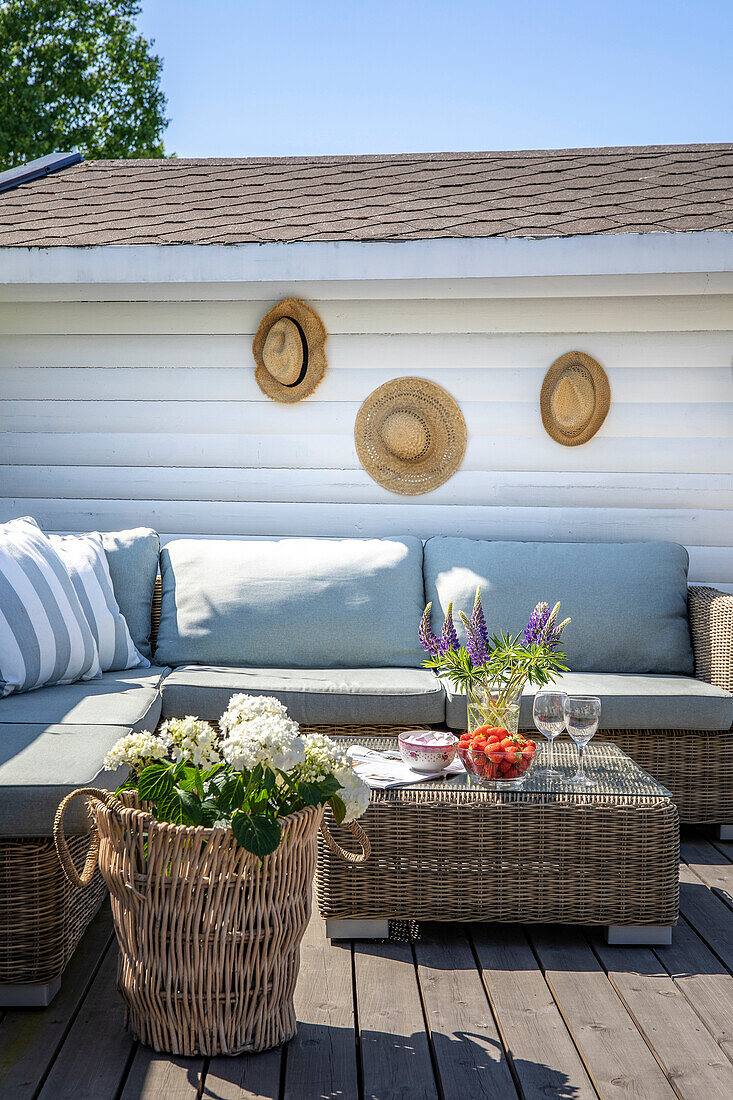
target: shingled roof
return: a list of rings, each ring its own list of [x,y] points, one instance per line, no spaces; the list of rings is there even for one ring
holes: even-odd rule
[[[733,144],[536,151],[282,158],[88,161],[0,194],[0,246],[226,244],[310,241],[399,241],[442,238],[526,237],[539,238],[600,234],[733,230]]]

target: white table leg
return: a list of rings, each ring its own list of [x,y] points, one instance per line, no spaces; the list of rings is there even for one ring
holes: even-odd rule
[[[609,945],[667,946],[672,944],[672,926],[650,925],[612,925],[606,927],[606,939]]]
[[[385,919],[326,919],[326,934],[328,939],[387,939],[389,934],[389,921]]]

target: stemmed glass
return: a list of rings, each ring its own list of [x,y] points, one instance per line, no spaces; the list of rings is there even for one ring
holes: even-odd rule
[[[575,776],[566,780],[576,786],[584,787],[594,785],[596,781],[586,776],[583,766],[583,760],[585,747],[595,734],[599,724],[601,709],[601,700],[594,696],[568,696],[565,701],[564,708],[564,715],[565,725],[570,736],[576,743],[578,750],[578,764]]]
[[[554,739],[565,729],[565,714],[564,709],[567,698],[566,692],[543,692],[536,693],[533,704],[533,719],[537,728],[548,741],[548,758],[546,768],[540,770],[536,773],[546,778],[562,778],[562,773],[553,767],[553,755]]]

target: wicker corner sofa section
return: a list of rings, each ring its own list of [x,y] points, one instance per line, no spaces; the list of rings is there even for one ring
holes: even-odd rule
[[[446,725],[446,693],[421,664],[422,655],[414,639],[417,621],[430,591],[423,574],[424,548],[419,539],[281,540],[259,544],[236,540],[184,540],[165,549],[160,557],[148,554],[144,569],[111,569],[118,601],[127,615],[148,615],[141,642],[151,654],[154,668],[130,674],[107,674],[96,686],[41,689],[22,698],[0,700],[0,732],[17,729],[12,722],[30,722],[23,708],[40,707],[44,716],[33,720],[44,745],[63,747],[92,734],[96,755],[87,768],[64,766],[54,787],[46,776],[44,791],[47,821],[36,814],[37,827],[12,829],[21,803],[15,793],[15,820],[3,796],[14,761],[0,754],[0,1005],[47,1003],[58,987],[64,968],[104,895],[101,878],[86,892],[74,892],[65,882],[52,843],[53,806],[72,788],[93,783],[113,788],[122,777],[101,772],[100,760],[117,728],[154,728],[161,718],[192,713],[215,721],[234,691],[279,695],[304,728],[346,736],[391,735],[408,726]],[[711,685],[732,715],[726,729],[600,729],[596,740],[614,742],[671,791],[683,822],[733,825],[733,594],[687,584],[682,576],[681,602],[697,680]],[[81,814],[69,837],[73,856],[81,865],[88,842],[88,825]],[[529,587],[522,600],[531,607],[538,595],[553,598],[557,593]],[[141,532],[120,544],[130,550],[137,539],[157,539],[153,532]],[[137,587],[134,601],[122,586]]]
[[[669,789],[677,806],[681,824],[733,824],[733,731],[709,731],[678,729],[600,730],[595,740],[613,742],[660,782]],[[695,678],[733,694],[733,595],[707,586],[690,586],[688,590],[688,612],[695,662]]]

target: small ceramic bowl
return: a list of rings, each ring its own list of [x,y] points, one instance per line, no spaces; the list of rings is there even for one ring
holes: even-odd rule
[[[449,733],[427,730],[409,730],[399,735],[398,742],[402,760],[413,770],[427,773],[440,771],[448,767],[455,759],[457,738]]]

